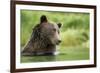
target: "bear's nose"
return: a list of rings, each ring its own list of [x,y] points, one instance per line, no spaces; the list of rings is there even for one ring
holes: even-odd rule
[[[56,44],[59,45],[61,42],[61,40],[58,40]]]
[[[58,40],[58,43],[61,43],[61,40]]]

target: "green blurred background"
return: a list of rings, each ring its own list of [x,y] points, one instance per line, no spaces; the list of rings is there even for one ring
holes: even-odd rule
[[[62,12],[46,11],[37,11],[25,10],[21,10],[21,48],[24,47],[24,46],[30,38],[32,32],[32,28],[39,23],[40,18],[42,15],[46,15],[49,21],[52,22],[59,23],[59,22],[63,24],[62,28],[60,30],[60,34],[62,42],[59,46],[58,52],[59,50],[60,54],[56,56],[21,56],[21,62],[37,62],[54,61],[59,61],[76,60],[88,60],[89,58],[89,32],[90,34],[89,27],[90,22],[89,19],[90,21],[89,15],[90,17],[89,13],[67,12]]]

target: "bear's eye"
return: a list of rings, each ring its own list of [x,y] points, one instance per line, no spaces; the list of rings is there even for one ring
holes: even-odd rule
[[[56,31],[55,27],[53,30],[54,31]]]

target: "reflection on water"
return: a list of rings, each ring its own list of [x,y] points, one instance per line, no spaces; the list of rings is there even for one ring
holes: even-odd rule
[[[50,56],[29,56],[31,57],[27,56],[25,56],[21,57],[25,60],[23,61],[35,62],[42,62],[51,61],[55,61],[56,60],[56,56],[52,55]]]
[[[41,62],[46,61],[54,61],[55,60],[55,56],[45,56],[41,57],[43,56],[39,57],[41,56],[36,56],[31,59],[31,60],[36,62],[40,62],[43,61]]]
[[[77,48],[73,48],[75,49],[69,49],[71,50],[67,49],[68,50],[60,53],[61,54],[55,55],[50,55],[36,56],[22,56],[21,54],[21,60],[19,60],[23,63],[31,63],[34,62],[32,63],[37,62],[45,62],[58,61],[65,61],[78,60],[88,60],[89,58],[89,52],[88,54],[89,51],[90,50],[85,48],[77,50]]]

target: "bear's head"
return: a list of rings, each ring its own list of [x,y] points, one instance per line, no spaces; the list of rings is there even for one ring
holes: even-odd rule
[[[43,33],[43,38],[45,38],[49,39],[50,44],[55,45],[59,45],[60,41],[61,43],[60,34],[60,29],[62,24],[60,23],[56,24],[52,23],[50,23],[45,15],[42,15],[40,18],[41,32],[42,35]]]

